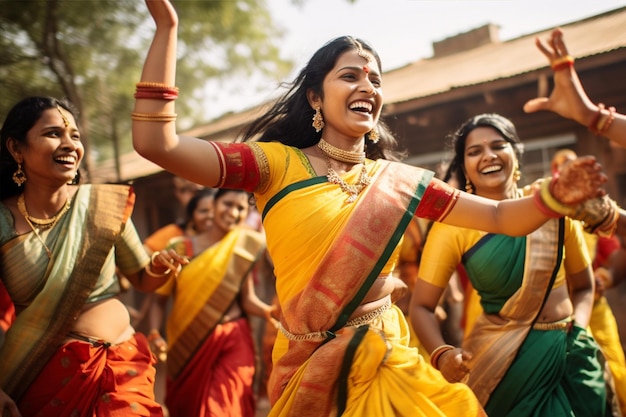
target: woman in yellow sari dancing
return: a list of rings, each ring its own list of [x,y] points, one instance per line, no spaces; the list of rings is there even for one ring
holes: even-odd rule
[[[529,198],[508,202],[496,202],[464,194],[433,178],[432,172],[388,160],[394,158],[395,139],[379,118],[383,103],[381,62],[372,47],[362,40],[347,36],[334,39],[316,52],[284,96],[277,100],[270,110],[250,125],[244,135],[245,143],[208,142],[176,134],[173,93],[174,91],[178,16],[168,0],[146,1],[157,27],[136,92],[137,99],[133,116],[133,145],[140,154],[176,174],[211,187],[241,188],[254,192],[266,234],[268,250],[275,267],[277,294],[281,310],[280,331],[273,352],[274,365],[268,386],[273,416],[476,416],[485,414],[474,395],[464,384],[450,384],[425,362],[416,349],[408,346],[408,326],[401,311],[391,303],[394,287],[393,272],[402,235],[414,216],[503,233],[526,234],[546,222],[545,201]],[[589,185],[576,182],[576,196],[568,180],[554,181],[552,189],[558,203],[574,204],[603,192],[597,188],[606,180],[592,158],[582,158],[569,169],[592,181]]]
[[[201,192],[190,200],[188,212],[202,200],[210,199],[211,223],[204,232],[183,239],[177,238],[170,243],[182,254],[193,259],[183,269],[180,275],[158,290],[156,300],[152,307],[151,322],[153,332],[160,327],[168,298],[173,295],[173,304],[167,320],[167,382],[165,403],[170,414],[177,416],[228,416],[253,417],[255,413],[255,400],[252,386],[255,369],[255,348],[247,316],[252,315],[271,318],[271,307],[260,300],[255,293],[251,270],[265,255],[265,240],[262,234],[242,225],[249,211],[248,193],[241,190],[221,189],[214,195]]]

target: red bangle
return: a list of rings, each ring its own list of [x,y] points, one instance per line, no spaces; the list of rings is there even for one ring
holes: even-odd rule
[[[567,55],[557,59],[551,63],[551,69],[555,72],[563,69],[572,67],[574,63],[574,59],[571,55]]]
[[[533,201],[535,205],[539,210],[541,213],[549,217],[554,218],[558,218],[563,216],[559,213],[552,210],[546,205],[541,196],[539,191],[536,191],[533,196]]]

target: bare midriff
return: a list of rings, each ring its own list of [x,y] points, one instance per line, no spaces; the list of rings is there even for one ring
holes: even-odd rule
[[[563,285],[552,289],[544,306],[537,320],[538,323],[552,323],[571,317],[573,313],[573,306],[567,290],[567,287]],[[492,322],[498,324],[503,324],[507,321],[496,314],[490,314],[486,317]]]
[[[129,312],[125,305],[118,298],[107,298],[109,299],[86,305],[76,320],[72,327],[71,332],[87,337],[104,341],[113,344],[117,344],[126,341],[134,334],[134,330],[131,326]],[[69,336],[65,342],[74,340]]]
[[[395,287],[393,278],[392,280],[390,275],[386,275],[384,276],[379,276],[375,281],[362,302],[355,310],[350,317],[350,319],[362,316],[378,308],[388,302],[389,298]]]

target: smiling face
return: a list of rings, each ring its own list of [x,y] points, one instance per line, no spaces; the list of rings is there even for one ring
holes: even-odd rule
[[[193,229],[196,233],[202,233],[208,229],[211,225],[213,216],[212,212],[213,208],[213,199],[212,195],[207,195],[198,199],[196,207],[193,211],[191,220]]]
[[[19,142],[9,138],[9,148],[15,160],[22,164],[22,168],[26,175],[27,184],[42,184],[56,187],[71,182],[77,173],[80,162],[84,155],[84,148],[76,122],[72,114],[61,107],[55,107],[43,111],[39,119],[27,133],[25,142]]]
[[[311,92],[309,99],[312,105],[319,104],[323,115],[326,126],[322,136],[327,139],[336,137],[347,138],[360,138],[373,129],[379,118],[383,102],[382,86],[382,79],[377,61],[363,51],[351,49],[339,56],[335,65],[328,73],[324,79],[323,86],[323,99]]]
[[[215,227],[225,234],[243,222],[247,218],[249,207],[249,198],[247,192],[237,191],[228,191],[223,194],[219,195],[214,199],[213,206],[213,211],[214,215],[213,220],[213,227]]]
[[[517,187],[517,183],[514,177],[515,172],[518,168],[518,162],[512,145],[495,129],[491,127],[480,126],[473,129],[467,136],[465,144],[464,161],[464,173],[473,185],[476,194],[498,200],[513,197],[512,193]]]

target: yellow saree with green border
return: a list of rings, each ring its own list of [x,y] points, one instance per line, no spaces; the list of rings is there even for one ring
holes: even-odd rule
[[[383,160],[366,162],[372,181],[354,203],[346,203],[347,195],[324,177],[316,176],[302,152],[294,148],[265,143],[260,145],[270,173],[269,185],[263,192],[255,194],[267,234],[268,248],[275,266],[278,296],[282,311],[281,326],[296,339],[279,332],[273,353],[274,365],[269,384],[269,392],[272,405],[270,416],[327,416],[334,415],[357,416],[367,415],[392,416],[474,416],[485,414],[470,390],[464,384],[450,384],[424,361],[415,348],[408,347],[409,335],[408,326],[401,312],[394,305],[370,325],[345,327],[347,320],[379,275],[391,273],[389,262],[407,226],[420,206],[445,208],[446,204],[425,197],[432,184],[432,172]],[[349,183],[356,183],[358,171],[342,176]]]

